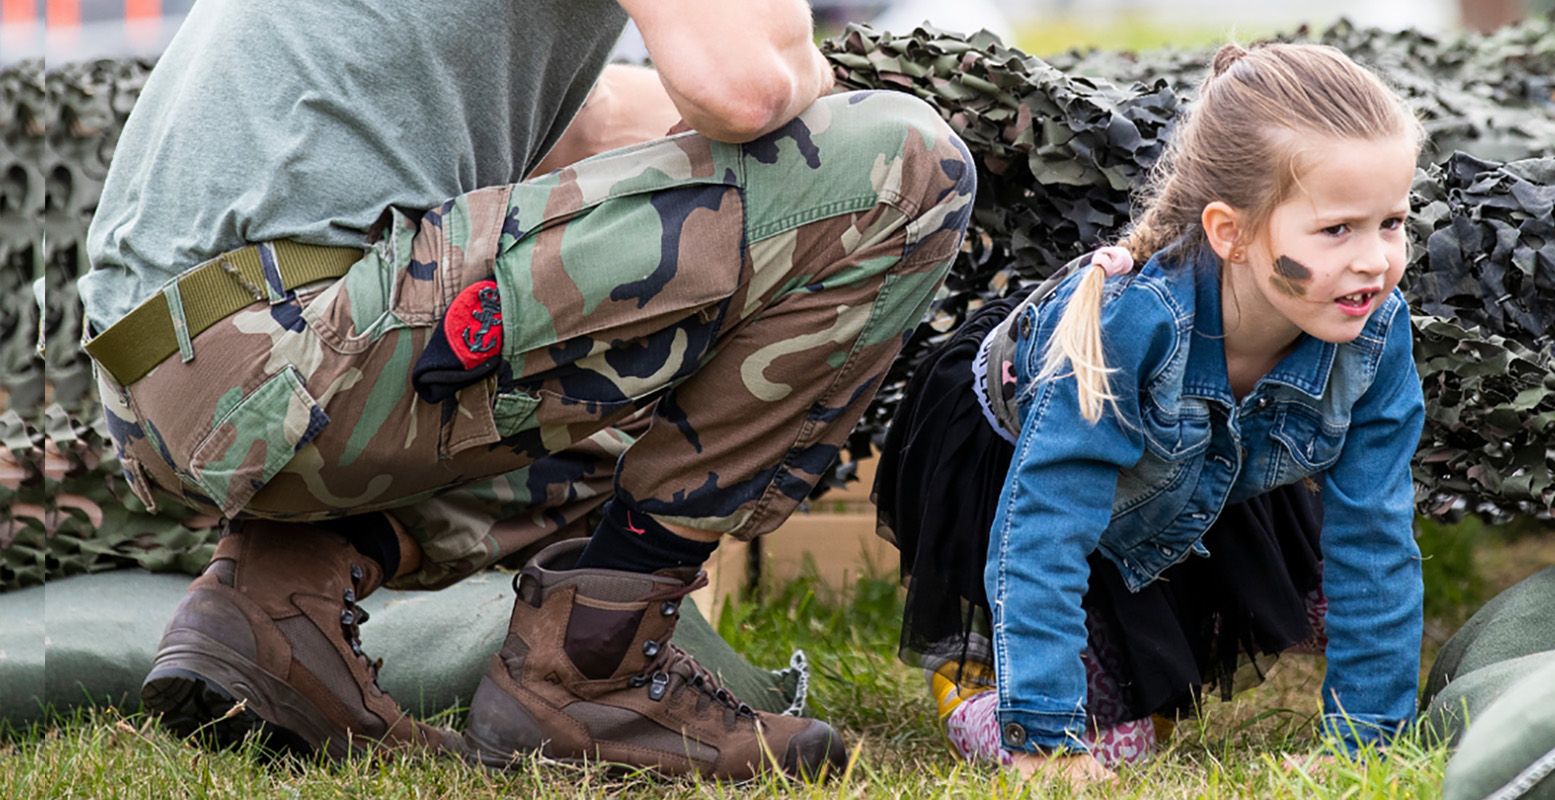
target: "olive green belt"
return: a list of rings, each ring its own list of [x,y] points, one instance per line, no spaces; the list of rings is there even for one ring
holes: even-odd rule
[[[84,344],[87,353],[123,387],[134,383],[171,355],[182,352],[185,362],[193,358],[191,339],[224,318],[256,302],[283,303],[287,291],[312,282],[340,277],[365,254],[357,248],[308,245],[281,240],[233,250],[188,270],[93,339]],[[265,276],[267,262],[273,267],[272,276],[279,276],[279,287]]]

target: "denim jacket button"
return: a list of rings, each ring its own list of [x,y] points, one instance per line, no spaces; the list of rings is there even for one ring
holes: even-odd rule
[[[1026,737],[1026,732],[1020,724],[1013,722],[1009,722],[1004,725],[1003,730],[1003,738],[1006,744],[1019,747],[1024,744]]]
[[[1267,396],[1262,396],[1257,401],[1255,405],[1257,410],[1263,410],[1269,405],[1270,401]]]
[[[1031,325],[1029,316],[1022,314],[1018,320],[1018,334],[1023,339],[1029,336],[1031,331]]]

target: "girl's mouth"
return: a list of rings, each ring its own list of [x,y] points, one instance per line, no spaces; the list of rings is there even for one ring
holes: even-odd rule
[[[1369,312],[1373,301],[1378,294],[1378,290],[1365,290],[1340,297],[1335,301],[1342,312],[1352,316],[1360,316]]]

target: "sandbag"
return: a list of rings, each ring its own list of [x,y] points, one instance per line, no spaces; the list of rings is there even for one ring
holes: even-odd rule
[[[1457,747],[1467,725],[1483,716],[1487,708],[1498,700],[1510,687],[1536,671],[1555,662],[1555,649],[1506,660],[1477,669],[1452,681],[1436,694],[1421,716],[1422,730],[1429,734],[1428,743],[1446,743],[1450,747]]]
[[[48,581],[44,586],[0,594],[0,724],[24,725],[44,718],[48,708],[58,712],[85,705],[114,705],[127,711],[139,708],[139,687],[150,666],[157,642],[190,580],[187,576],[121,570]],[[465,706],[506,633],[514,597],[509,574],[492,571],[473,576],[437,592],[408,592],[380,589],[361,603],[373,619],[361,628],[362,647],[370,654],[384,659],[379,684],[418,717]],[[796,651],[786,668],[771,671],[754,667],[728,646],[687,597],[675,639],[741,699],[760,710],[799,714],[804,704],[809,672],[803,653]]]
[[[1555,567],[1548,567],[1499,594],[1474,614],[1440,651],[1426,681],[1421,706],[1429,706],[1440,691],[1452,680],[1488,665],[1555,648]]]
[[[1448,763],[1444,783],[1444,800],[1555,800],[1555,658],[1504,690],[1500,697],[1473,721],[1463,736],[1458,750]]]

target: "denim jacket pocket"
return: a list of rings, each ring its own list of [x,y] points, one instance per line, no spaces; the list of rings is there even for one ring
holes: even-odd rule
[[[1281,459],[1280,483],[1286,483],[1323,470],[1334,464],[1340,457],[1345,438],[1343,429],[1333,429],[1326,425],[1317,411],[1299,403],[1284,403],[1280,409],[1271,430],[1271,436],[1283,446],[1284,453]]]
[[[1166,460],[1177,461],[1197,456],[1207,449],[1211,440],[1211,423],[1208,417],[1166,413],[1154,403],[1147,400],[1142,403],[1141,423],[1147,449]]]
[[[190,478],[228,518],[233,517],[306,445],[318,436],[330,420],[307,390],[297,368],[288,366],[264,382],[230,408],[193,450],[190,459]]]

